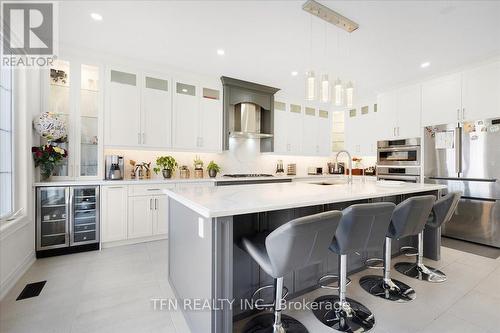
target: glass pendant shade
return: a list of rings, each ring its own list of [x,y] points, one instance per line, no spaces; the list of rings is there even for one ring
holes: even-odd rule
[[[344,91],[341,80],[339,79],[338,78],[335,82],[334,87],[334,102],[335,106],[342,106],[343,102],[343,93]]]
[[[352,82],[349,82],[346,86],[345,90],[346,96],[346,106],[350,108],[353,106],[353,94],[354,90]]]
[[[314,72],[315,71],[308,71],[306,77],[306,100],[311,101],[315,99],[316,95],[316,78]]]
[[[324,74],[321,79],[321,89],[320,96],[321,102],[326,103],[328,103],[330,100],[331,99],[330,92],[331,91],[329,79],[327,74]]]

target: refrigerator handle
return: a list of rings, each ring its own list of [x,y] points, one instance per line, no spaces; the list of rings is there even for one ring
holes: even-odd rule
[[[456,173],[459,174],[462,172],[462,128],[458,126],[455,130],[455,163]]]

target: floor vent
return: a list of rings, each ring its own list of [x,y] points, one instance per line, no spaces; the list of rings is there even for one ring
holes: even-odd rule
[[[26,285],[20,294],[17,298],[16,301],[38,296],[41,292],[43,288],[47,281],[42,281],[38,282],[32,283]]]

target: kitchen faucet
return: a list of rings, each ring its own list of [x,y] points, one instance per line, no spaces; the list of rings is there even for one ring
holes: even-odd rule
[[[349,173],[347,182],[348,184],[352,184],[353,180],[352,171],[352,161],[351,154],[346,150],[340,150],[336,155],[335,162],[338,163],[338,156],[342,153],[346,153],[348,156],[348,163]]]

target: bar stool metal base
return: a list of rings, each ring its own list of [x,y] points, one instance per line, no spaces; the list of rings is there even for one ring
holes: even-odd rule
[[[317,319],[327,326],[342,332],[368,332],[375,326],[375,318],[372,312],[362,304],[350,298],[345,298],[350,307],[350,315],[347,315],[347,312],[343,310],[337,311],[338,306],[335,304],[339,302],[339,297],[334,295],[327,295],[317,298],[314,302],[318,305],[312,310]]]
[[[308,333],[308,331],[303,324],[291,317],[283,314],[281,316],[282,328],[274,331],[274,314],[270,313],[265,314],[257,315],[248,322],[243,328],[242,332],[247,333]]]
[[[440,283],[446,281],[447,277],[443,272],[434,268],[423,265],[423,264],[419,265],[415,263],[405,262],[401,262],[396,264],[395,265],[395,269],[399,272],[407,276],[420,280],[435,283]]]
[[[361,278],[359,283],[364,290],[373,295],[388,300],[403,303],[405,303],[415,299],[416,295],[415,291],[409,286],[402,282],[391,278],[393,285],[392,287],[385,283],[383,277],[374,275],[369,275]]]

